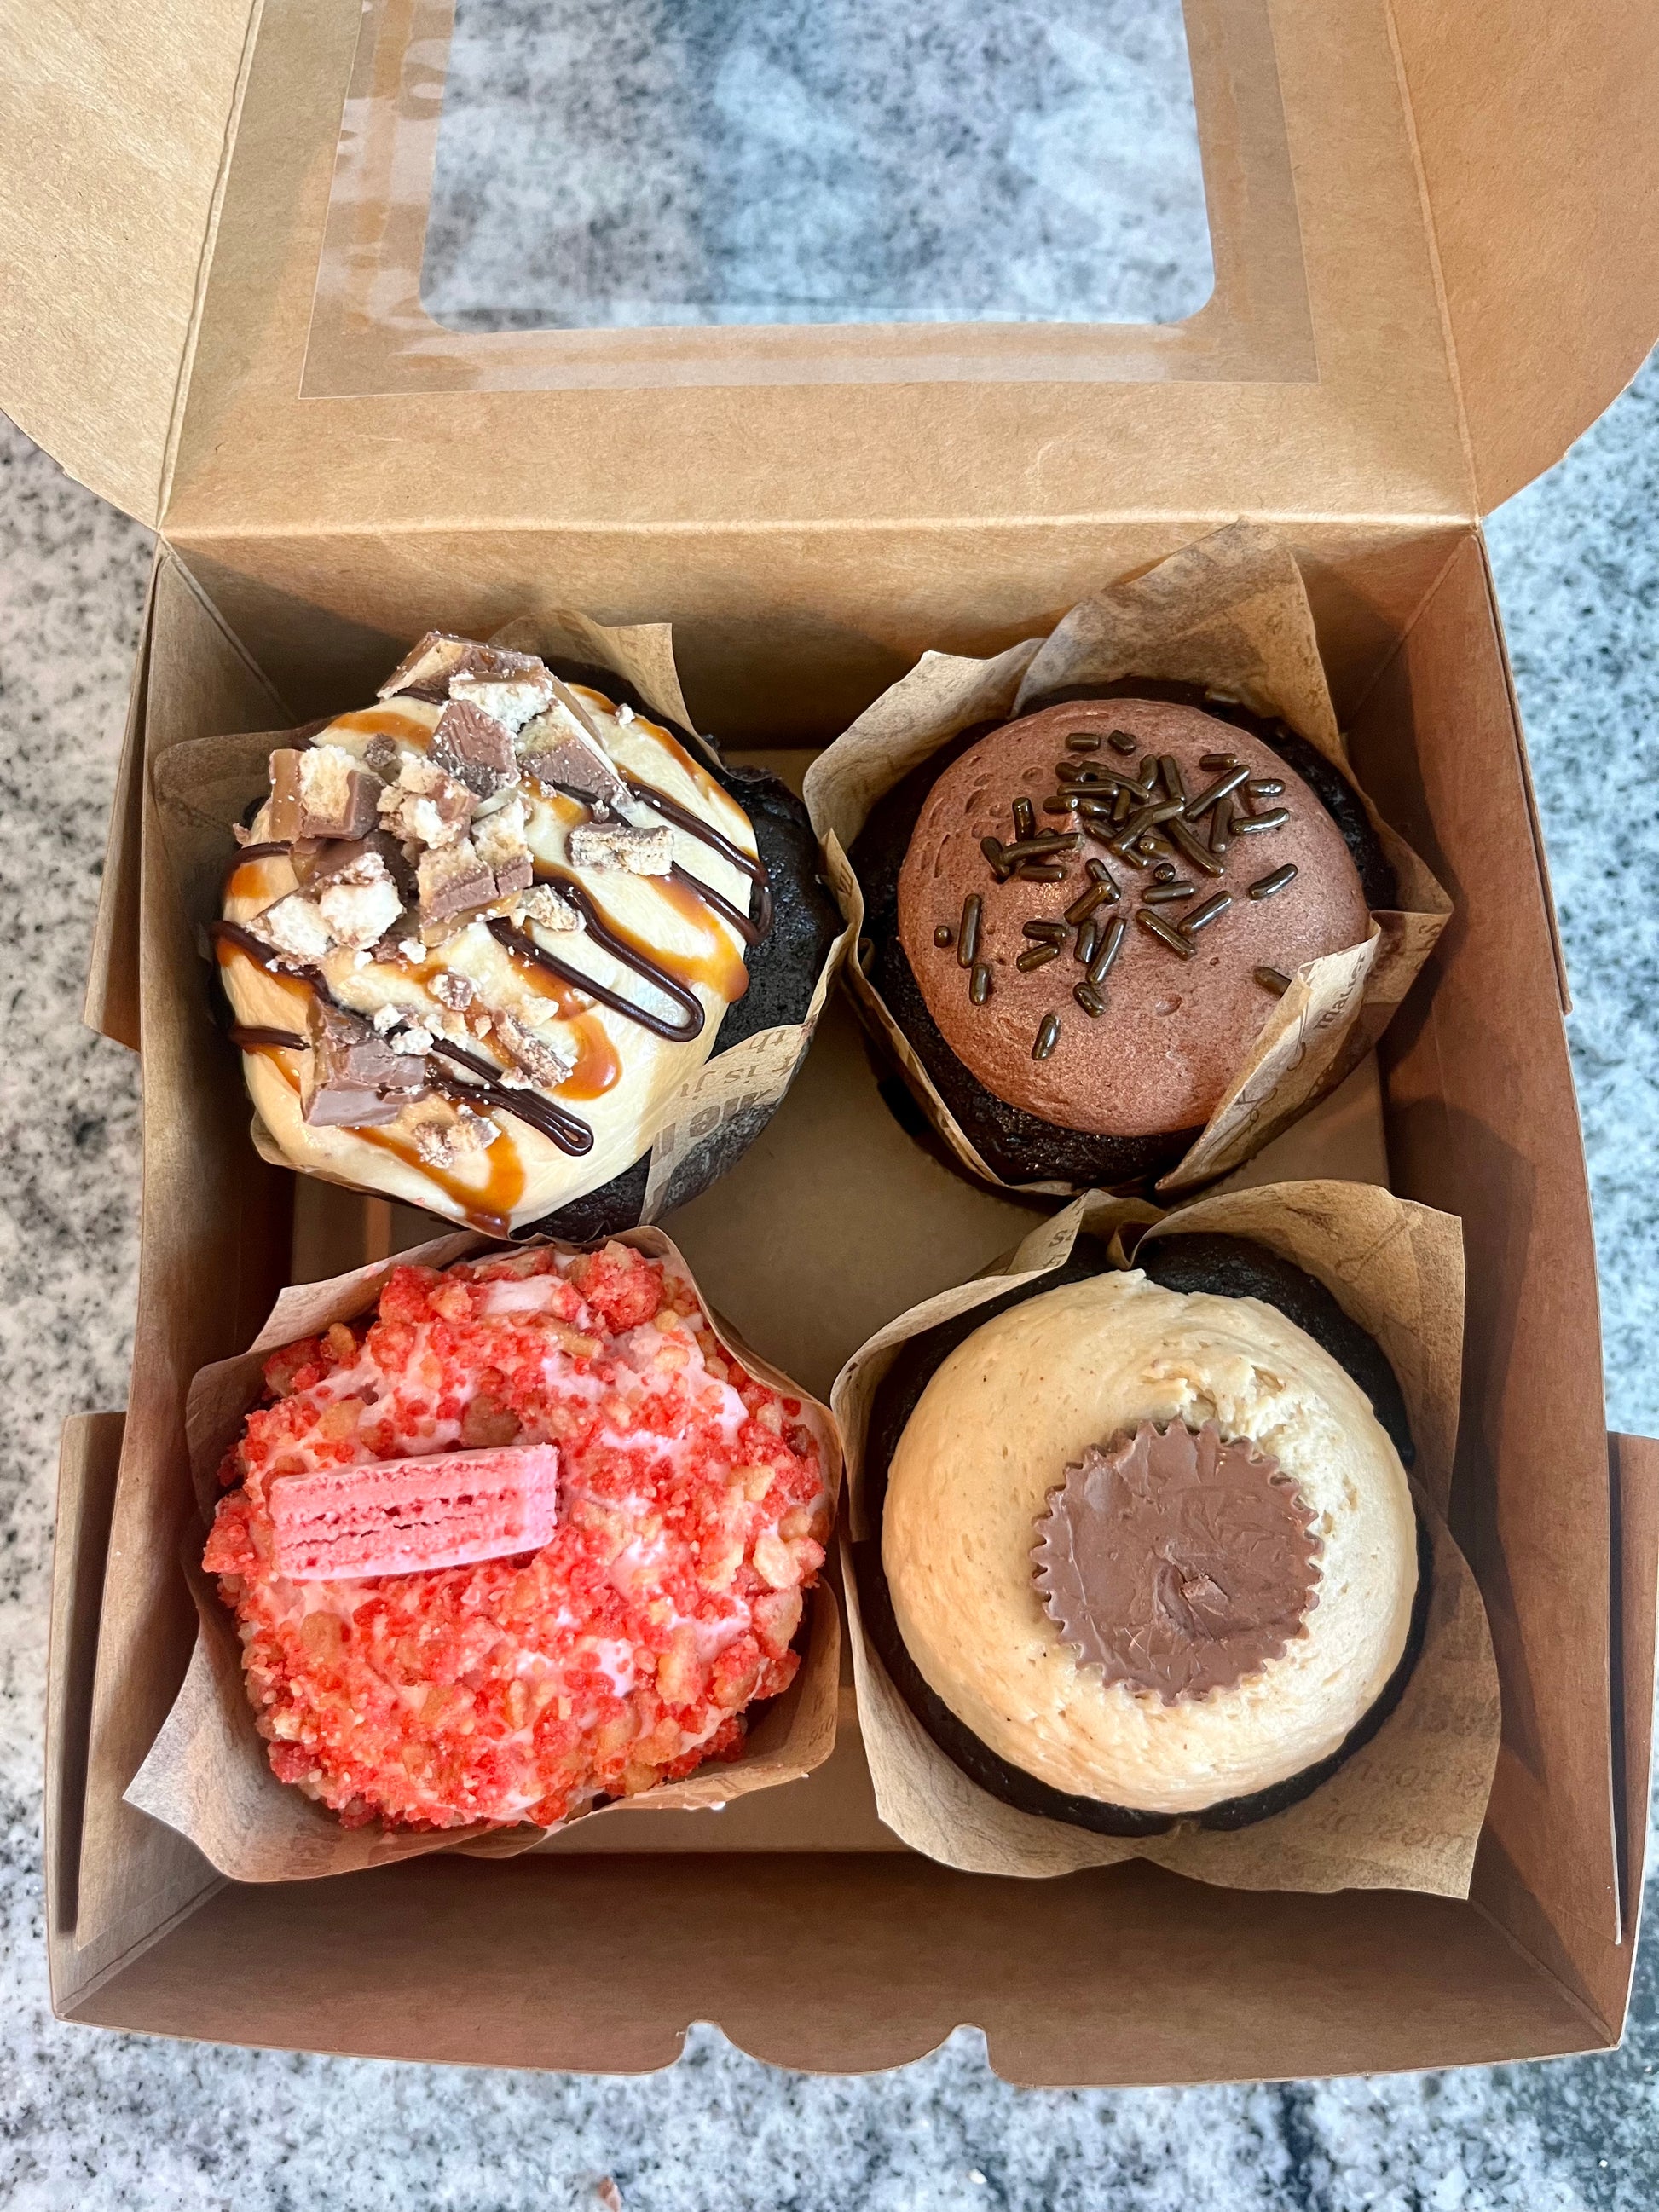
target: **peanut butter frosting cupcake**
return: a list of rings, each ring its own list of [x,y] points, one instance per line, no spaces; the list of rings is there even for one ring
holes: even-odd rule
[[[1420,1636],[1428,1581],[1404,1463],[1413,1454],[1397,1382],[1380,1351],[1314,1279],[1263,1249],[1233,1238],[1198,1235],[1153,1243],[1130,1272],[1083,1260],[910,1341],[878,1391],[866,1472],[866,1503],[878,1534],[856,1548],[860,1594],[872,1642],[900,1692],[941,1748],[985,1789],[1023,1809],[1109,1833],[1157,1833],[1182,1817],[1226,1827],[1261,1818],[1308,1794],[1378,1727],[1405,1684]]]

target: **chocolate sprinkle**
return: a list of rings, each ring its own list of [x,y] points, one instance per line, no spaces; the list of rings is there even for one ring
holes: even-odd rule
[[[1046,1060],[1053,1052],[1060,1031],[1060,1022],[1059,1015],[1051,1012],[1044,1016],[1036,1033],[1032,1049],[1032,1059],[1036,1060]]]
[[[1099,734],[1080,732],[1069,734],[1064,740],[1067,749],[1080,753],[1098,751],[1102,742]]]
[[[1149,905],[1174,903],[1194,896],[1196,886],[1189,881],[1176,880],[1158,883],[1146,890],[1142,894],[1145,902]]]
[[[1248,834],[1268,831],[1282,827],[1291,817],[1289,808],[1280,807],[1262,814],[1240,817],[1236,812],[1231,824],[1234,834]]]
[[[1093,879],[1085,891],[1065,910],[1065,922],[1074,927],[1085,922],[1100,905],[1115,902],[1120,896],[1115,887],[1109,883]]]
[[[1256,900],[1270,898],[1285,888],[1297,877],[1297,870],[1294,864],[1287,863],[1249,885],[1248,896]]]
[[[1115,731],[1109,734],[1107,741],[1110,748],[1123,757],[1133,757],[1138,750],[1136,741],[1133,738],[1121,731]]]
[[[969,894],[964,901],[957,941],[957,957],[959,965],[970,969],[977,957],[981,918],[981,899],[979,894]]]
[[[1103,860],[1091,858],[1085,861],[1085,873],[1094,881],[1108,887],[1114,899],[1119,896],[1119,888]]]
[[[1112,918],[1108,924],[1098,951],[1089,963],[1087,979],[1092,985],[1099,986],[1117,958],[1127,934],[1127,918],[1120,915]]]
[[[1200,766],[1207,771],[1227,770],[1238,765],[1235,754],[1223,752],[1212,752],[1200,757]]]
[[[1144,907],[1137,910],[1135,919],[1139,926],[1184,960],[1194,957],[1197,949],[1176,930],[1166,923],[1155,913]]]
[[[992,993],[992,971],[985,963],[976,963],[972,971],[969,989],[970,1001],[976,1006],[983,1006]]]
[[[1054,883],[1064,881],[1066,872],[1063,866],[1041,865],[1035,862],[1021,863],[1017,872],[1021,880]]]
[[[1025,937],[1043,942],[1055,944],[1064,943],[1067,934],[1066,923],[1060,921],[1032,920],[1023,924],[1023,933]]]
[[[1018,956],[1015,964],[1020,971],[1029,973],[1058,957],[1060,947],[1057,945],[1048,943],[1033,946]]]
[[[1292,979],[1274,967],[1264,964],[1256,966],[1253,971],[1254,980],[1276,997],[1282,997],[1289,988]]]
[[[1098,1018],[1106,1012],[1106,1001],[1103,994],[1095,986],[1085,980],[1073,988],[1073,998],[1091,1018]]]
[[[1223,892],[1215,895],[1182,918],[1180,926],[1183,933],[1190,936],[1224,914],[1233,903],[1231,895]]]
[[[1190,822],[1196,820],[1221,800],[1229,797],[1249,780],[1250,771],[1247,766],[1235,766],[1220,775],[1201,793],[1188,802],[1185,809],[1185,818]]]
[[[1285,787],[1282,780],[1273,778],[1252,779],[1245,787],[1248,795],[1255,799],[1278,798],[1284,793]]]
[[[935,929],[933,939],[935,945],[940,948],[947,948],[955,942],[955,933],[949,925],[941,925]]]
[[[1172,818],[1164,828],[1164,834],[1169,837],[1181,857],[1212,878],[1218,877],[1224,872],[1221,861],[1182,819]],[[1211,819],[1219,820],[1218,811]]]
[[[1036,815],[1030,798],[1019,797],[1013,800],[1012,811],[1017,838],[1020,840],[1030,840],[1036,833]]]
[[[1086,969],[1092,963],[1097,951],[1103,933],[1101,924],[1091,920],[1085,922],[1079,930],[1074,950],[1074,957]]]

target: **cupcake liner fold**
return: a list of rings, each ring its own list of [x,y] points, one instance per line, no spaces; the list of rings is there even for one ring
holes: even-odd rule
[[[823,960],[803,1021],[760,1031],[713,1054],[662,1103],[647,1134],[647,1165],[641,1221],[653,1221],[702,1187],[694,1179],[714,1150],[741,1151],[764,1127],[788,1090],[805,1055],[852,933],[850,926],[836,937]],[[166,850],[178,890],[205,957],[207,926],[219,915],[224,872],[232,855],[230,829],[267,787],[269,754],[322,726],[315,721],[296,731],[246,732],[185,740],[161,753],[150,772]],[[515,618],[488,641],[507,648],[538,653],[614,676],[716,769],[726,765],[716,749],[695,732],[681,692],[668,624],[607,629],[578,611],[564,611],[537,623]],[[250,1130],[256,1150],[273,1165],[294,1167],[253,1113]],[[323,1181],[338,1180],[305,1168]]]
[[[125,1794],[125,1802],[183,1833],[222,1875],[243,1883],[310,1880],[379,1867],[441,1850],[495,1857],[514,1856],[582,1820],[720,1805],[750,1792],[802,1778],[827,1759],[835,1744],[842,1637],[835,1595],[826,1579],[811,1593],[803,1662],[789,1689],[759,1716],[739,1758],[562,1822],[556,1831],[526,1823],[506,1828],[488,1824],[425,1832],[369,1826],[348,1830],[335,1814],[273,1775],[245,1690],[237,1626],[200,1560],[220,1489],[217,1472],[261,1386],[263,1364],[270,1352],[368,1311],[394,1267],[441,1267],[493,1246],[495,1240],[459,1231],[328,1280],[286,1288],[248,1351],[200,1370],[191,1382],[185,1414],[191,1478],[201,1516],[187,1538],[182,1564],[198,1607],[198,1632],[185,1680],[165,1723]],[[838,1431],[830,1411],[749,1348],[705,1302],[714,1334],[750,1373],[801,1401],[803,1419],[818,1437],[832,1498],[837,1493],[842,1462]],[[641,1226],[611,1240],[669,1263],[696,1285],[684,1255],[659,1229]]]
[[[1016,720],[1057,690],[1133,678],[1202,684],[1266,717],[1278,717],[1340,767],[1358,793],[1397,878],[1400,908],[1373,912],[1367,940],[1299,968],[1284,997],[1275,1002],[1205,1129],[1157,1187],[1171,1194],[1209,1182],[1242,1163],[1341,1080],[1376,1043],[1425,961],[1451,912],[1451,902],[1425,864],[1380,817],[1355,777],[1336,721],[1302,574],[1290,550],[1271,531],[1241,521],[1177,551],[1141,576],[1110,586],[1071,610],[1046,639],[1024,641],[988,659],[928,653],[814,761],[805,782],[806,802],[824,854],[826,878],[843,907],[857,949],[847,971],[860,1010],[899,1066],[933,1124],[966,1170],[997,1187],[1069,1198],[1080,1186],[1051,1180],[1007,1186],[985,1162],[943,1100],[871,978],[863,954],[864,896],[848,854],[878,800],[953,736],[981,721]]]
[[[911,1848],[963,1871],[1042,1878],[1139,1857],[1218,1887],[1327,1893],[1345,1888],[1395,1888],[1465,1898],[1499,1750],[1499,1688],[1481,1591],[1444,1522],[1457,1432],[1463,1322],[1463,1256],[1460,1222],[1373,1186],[1324,1181],[1270,1185],[1214,1194],[1165,1214],[1143,1201],[1088,1194],[1041,1224],[984,1275],[939,1294],[879,1330],[842,1368],[830,1395],[847,1453],[848,1496],[842,1571],[860,1724],[881,1820]],[[1387,1353],[1401,1386],[1419,1455],[1412,1488],[1432,1546],[1432,1585],[1422,1650],[1399,1702],[1372,1737],[1304,1800],[1250,1826],[1223,1832],[1182,1823],[1166,1834],[1136,1839],[1100,1835],[1017,1809],[983,1790],[939,1749],[902,1699],[862,1629],[851,1547],[873,1540],[862,1512],[862,1462],[875,1391],[902,1343],[1065,1264],[1082,1232],[1102,1239],[1112,1267],[1130,1267],[1140,1242],[1202,1231],[1242,1237],[1265,1245],[1321,1281]]]

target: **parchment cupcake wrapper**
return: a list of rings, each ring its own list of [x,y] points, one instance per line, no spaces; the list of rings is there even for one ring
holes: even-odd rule
[[[739,1758],[562,1823],[557,1832],[525,1822],[505,1829],[485,1825],[427,1832],[343,1826],[335,1814],[272,1774],[246,1692],[236,1623],[199,1563],[220,1489],[217,1471],[260,1390],[263,1364],[271,1351],[368,1311],[396,1266],[441,1267],[493,1246],[491,1239],[460,1231],[329,1280],[285,1289],[247,1352],[200,1370],[191,1385],[186,1420],[191,1476],[201,1517],[186,1542],[183,1566],[197,1603],[199,1630],[184,1682],[161,1729],[125,1793],[125,1801],[185,1835],[222,1874],[240,1882],[294,1881],[354,1872],[446,1849],[496,1857],[515,1856],[582,1820],[613,1820],[647,1811],[708,1807],[805,1777],[834,1749],[842,1635],[834,1592],[825,1580],[811,1594],[803,1662],[790,1689],[761,1716]],[[831,1497],[838,1494],[842,1462],[838,1432],[830,1410],[750,1350],[705,1304],[715,1336],[750,1373],[796,1399],[818,1440]],[[678,1249],[659,1229],[642,1225],[615,1239],[695,1279]]]
[[[1361,1887],[1465,1897],[1498,1755],[1498,1680],[1481,1592],[1443,1521],[1457,1433],[1463,1320],[1462,1224],[1370,1185],[1323,1181],[1272,1185],[1210,1195],[1166,1214],[1144,1202],[1087,1194],[1040,1225],[988,1273],[938,1295],[879,1330],[844,1366],[830,1394],[847,1454],[850,1536],[867,1540],[862,1496],[863,1460],[874,1392],[904,1342],[1060,1265],[1085,1230],[1104,1241],[1112,1266],[1128,1266],[1137,1240],[1204,1231],[1247,1237],[1268,1247],[1320,1280],[1387,1353],[1400,1381],[1419,1454],[1413,1490],[1433,1544],[1433,1585],[1422,1650],[1399,1703],[1371,1739],[1303,1802],[1244,1829],[1216,1832],[1185,1824],[1162,1836],[1135,1839],[1102,1836],[1013,1808],[978,1787],[936,1746],[901,1698],[861,1627],[853,1563],[843,1550],[843,1582],[862,1735],[881,1820],[913,1849],[963,1871],[1042,1878],[1139,1857],[1215,1886],[1322,1893]]]
[[[646,1133],[649,1164],[641,1220],[653,1221],[678,1200],[673,1186],[698,1153],[734,1129],[746,1142],[758,1133],[782,1100],[801,1065],[852,933],[850,926],[836,938],[823,960],[804,1020],[760,1031],[705,1060],[663,1103]],[[188,739],[161,754],[151,777],[168,857],[181,898],[199,934],[218,915],[224,872],[233,851],[229,832],[251,802],[267,790],[269,753],[291,741],[292,732],[264,732]],[[607,629],[577,611],[567,611],[535,623],[516,619],[495,634],[493,642],[609,672],[629,685],[653,712],[678,726],[713,766],[721,765],[718,754],[695,733],[681,692],[668,624]],[[274,1165],[294,1167],[254,1114],[251,1133],[257,1150]],[[319,1175],[351,1188],[366,1188],[343,1178]]]
[[[1067,1198],[1080,1187],[1053,1179],[1008,1186],[988,1167],[944,1101],[869,975],[863,957],[864,896],[847,854],[879,799],[957,733],[982,720],[1014,719],[1053,691],[1131,677],[1202,684],[1266,717],[1276,716],[1319,749],[1354,784],[1398,880],[1399,909],[1374,912],[1367,940],[1298,968],[1285,996],[1270,1005],[1248,1054],[1198,1139],[1157,1187],[1171,1194],[1208,1182],[1243,1163],[1343,1079],[1376,1042],[1434,946],[1452,905],[1426,866],[1379,816],[1356,780],[1336,721],[1302,575],[1290,550],[1268,530],[1239,522],[1175,553],[1142,576],[1110,587],[1071,610],[1046,640],[1027,640],[988,659],[928,653],[812,763],[804,789],[830,882],[859,948],[848,966],[853,994],[952,1153],[969,1172],[996,1187]]]

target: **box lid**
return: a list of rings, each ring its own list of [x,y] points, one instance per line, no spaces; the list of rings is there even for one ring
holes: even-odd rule
[[[0,97],[8,159],[0,167],[8,299],[0,323],[0,405],[77,479],[147,524],[158,520],[171,424],[191,336],[216,190],[235,108],[252,0],[0,0],[0,33],[8,58]]]
[[[487,523],[534,527],[881,526],[950,517],[1054,526],[1082,511],[1473,516],[1555,460],[1635,371],[1659,321],[1659,52],[1643,0],[1570,15],[1541,0],[1492,0],[1447,34],[1435,0],[1186,0],[1217,288],[1199,313],[1170,326],[999,324],[478,332],[443,330],[420,305],[419,271],[452,10],[445,0],[311,0],[250,14],[248,0],[97,0],[72,9],[0,0],[11,31],[14,161],[0,182],[16,294],[0,336],[0,401],[76,476],[140,518],[196,534]]]

